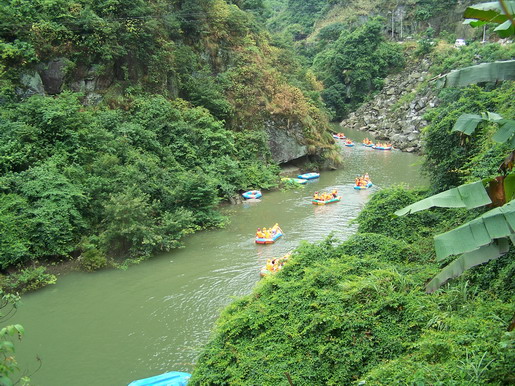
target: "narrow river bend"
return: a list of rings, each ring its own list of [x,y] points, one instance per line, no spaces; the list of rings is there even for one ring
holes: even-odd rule
[[[123,271],[110,270],[94,273],[70,273],[59,277],[57,284],[24,296],[17,313],[8,323],[21,323],[27,332],[15,350],[21,367],[30,373],[37,368],[36,354],[42,359],[42,368],[30,377],[34,386],[70,385],[127,385],[130,381],[174,370],[191,372],[197,356],[208,339],[220,310],[235,297],[249,294],[259,278],[259,270],[268,258],[282,255],[298,246],[302,240],[313,242],[320,241],[332,232],[337,238],[346,239],[357,230],[349,222],[355,218],[373,192],[390,185],[403,183],[413,186],[425,185],[420,177],[418,156],[397,151],[377,151],[360,145],[365,133],[345,131],[346,135],[357,142],[354,148],[342,147],[344,166],[341,170],[323,172],[320,178],[297,190],[266,192],[260,202],[248,202],[225,209],[232,222],[226,229],[201,232],[185,239],[185,248],[162,255]],[[285,234],[276,244],[263,246],[253,243],[256,227],[271,227],[277,221]],[[343,197],[341,202],[327,206],[314,206],[309,202],[313,192],[336,189]],[[369,172],[374,188],[358,191],[353,189],[354,177]]]

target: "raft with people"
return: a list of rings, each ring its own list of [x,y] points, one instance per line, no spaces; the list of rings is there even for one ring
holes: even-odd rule
[[[374,149],[379,150],[392,150],[392,144],[380,143],[378,143],[371,147]]]
[[[301,179],[309,180],[311,179],[315,179],[321,176],[319,175],[321,174],[314,172],[309,172],[311,173],[306,173],[298,175],[298,178]]]
[[[291,254],[289,253],[281,257],[272,259],[267,259],[267,261],[266,265],[261,268],[260,272],[260,276],[263,277],[274,273],[277,272],[282,269],[284,265],[287,261]]]
[[[260,229],[262,228],[258,228],[256,234],[255,243],[260,244],[271,244],[273,243],[283,235],[283,231],[282,230],[277,223],[271,228],[266,228]]]
[[[367,172],[364,175],[356,177],[355,182],[354,189],[358,190],[362,190],[367,189],[373,186],[373,185]]]
[[[339,132],[341,133],[332,134],[333,138],[340,139],[346,139],[346,135],[345,137],[344,133]]]
[[[261,191],[257,190],[251,190],[253,191],[248,191],[243,193],[242,196],[246,199],[256,199],[262,197],[262,195]]]
[[[371,147],[375,146],[370,139],[366,138],[362,141],[363,146],[370,147]]]
[[[348,147],[353,147],[354,145],[354,143],[349,139],[346,140],[344,145]]]
[[[313,205],[324,205],[334,203],[341,201],[342,197],[337,195],[337,190],[334,190],[330,193],[322,192],[324,193],[315,192],[311,201]]]

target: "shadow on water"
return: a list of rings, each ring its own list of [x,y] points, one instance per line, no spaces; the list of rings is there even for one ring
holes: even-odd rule
[[[266,259],[283,255],[297,247],[301,241],[318,242],[331,233],[343,241],[356,231],[356,226],[351,224],[374,191],[393,184],[424,185],[419,176],[418,156],[397,151],[383,152],[360,146],[365,133],[348,131],[344,133],[357,142],[354,148],[341,147],[344,163],[343,169],[321,173],[321,177],[296,190],[265,192],[261,200],[225,208],[232,222],[226,229],[200,232],[185,239],[185,248],[159,256],[125,271],[108,270],[91,274],[72,273],[61,276],[56,285],[25,296],[13,323],[20,323],[25,327],[26,335],[16,350],[21,367],[29,371],[37,367],[35,355],[42,357],[43,366],[32,378],[34,385],[122,385],[134,380],[174,370],[191,372],[198,354],[208,339],[221,309],[237,297],[249,294],[259,278],[259,271]],[[273,245],[255,245],[254,236],[257,227],[270,227],[277,222],[286,234]],[[314,206],[309,202],[314,190],[326,191],[336,189],[342,197],[342,202],[325,206]],[[355,176],[369,172],[374,185],[370,190],[353,190]]]

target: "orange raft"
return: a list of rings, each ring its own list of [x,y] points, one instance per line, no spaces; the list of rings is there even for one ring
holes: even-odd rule
[[[262,277],[272,274],[282,269],[282,268],[290,256],[291,254],[289,253],[281,257],[272,259],[268,259],[266,265],[261,268],[260,275]]]

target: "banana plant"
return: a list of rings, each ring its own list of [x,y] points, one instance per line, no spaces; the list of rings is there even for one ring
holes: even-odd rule
[[[463,17],[467,19],[462,24],[468,24],[473,27],[479,27],[484,25],[487,23],[494,23],[499,24],[494,30],[500,37],[504,38],[515,35],[515,24],[512,17],[515,11],[515,1],[498,0],[500,1],[483,3],[470,6],[465,11]]]
[[[515,159],[515,153],[513,149],[498,168],[502,175],[450,189],[417,202],[395,212],[399,216],[434,207],[461,207],[469,209],[490,205],[494,208],[475,219],[445,233],[435,236],[435,248],[437,260],[442,261],[450,256],[457,255],[455,259],[441,270],[426,286],[426,292],[431,293],[449,280],[460,275],[465,271],[475,266],[500,257],[510,250],[510,242],[515,244],[515,179],[515,173],[512,173]],[[453,71],[438,79],[438,87],[463,87],[469,84],[483,82],[515,80],[515,60],[486,63]],[[496,2],[481,3],[467,8],[464,14],[466,24],[476,27],[488,22],[500,24],[495,30],[501,37],[515,36],[515,23],[512,16],[515,9],[515,1],[500,0]],[[480,123],[489,122],[497,124],[498,129],[491,139],[497,142],[510,144],[511,148],[515,149],[515,121],[506,119],[495,113],[488,112],[480,114],[464,114],[460,116],[453,127],[452,132],[460,132],[464,135],[472,135]]]
[[[515,156],[513,150],[498,168],[503,175],[459,186],[424,199],[399,210],[394,213],[400,216],[434,207],[460,207],[471,209],[487,205],[496,207],[477,218],[443,234],[435,236],[435,248],[437,260],[441,261],[452,255],[459,255],[425,286],[428,293],[433,292],[450,279],[459,276],[465,271],[475,266],[500,257],[509,251],[510,241],[515,243],[515,200],[515,173],[512,173]],[[509,142],[515,148],[515,121],[504,119],[499,114],[488,112],[480,115],[474,114],[464,114],[458,118],[452,129],[453,132],[460,132],[464,135],[472,135],[481,122],[494,122],[500,126],[492,138],[496,142]]]

